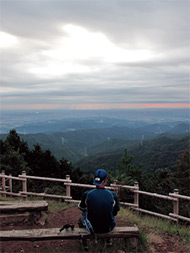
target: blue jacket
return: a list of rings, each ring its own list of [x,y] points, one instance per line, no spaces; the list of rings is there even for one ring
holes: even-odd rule
[[[108,190],[104,188],[97,188],[92,190],[84,192],[82,199],[79,205],[79,208],[83,211],[87,211],[87,217],[96,233],[103,233],[111,231],[114,228],[115,224],[115,217],[120,209],[119,202],[115,192]]]

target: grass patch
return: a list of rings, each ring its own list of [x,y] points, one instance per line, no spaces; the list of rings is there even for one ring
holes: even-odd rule
[[[148,244],[148,238],[145,232],[143,231],[139,231],[139,246],[140,252],[147,252],[149,247]]]
[[[48,203],[48,210],[51,212],[57,212],[61,210],[66,209],[73,206],[76,206],[76,203],[70,203],[64,202],[60,200],[51,200],[47,201]]]
[[[118,217],[127,222],[129,222],[133,225],[137,225],[141,231],[150,231],[154,232],[155,231],[161,234],[167,234],[173,236],[178,236],[185,241],[185,243],[190,245],[190,233],[189,226],[187,225],[174,224],[173,222],[163,219],[150,216],[141,214],[137,215],[132,211],[127,208],[121,208],[120,212],[118,213]]]
[[[0,201],[19,201],[23,200],[23,198],[17,197],[6,197],[0,196]]]

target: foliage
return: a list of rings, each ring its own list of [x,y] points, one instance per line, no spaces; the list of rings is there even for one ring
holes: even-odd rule
[[[120,161],[118,165],[118,169],[116,171],[116,179],[122,183],[129,184],[134,184],[135,181],[141,182],[141,178],[142,170],[141,171],[142,164],[141,164],[137,167],[133,164],[132,164],[134,157],[135,156],[132,156],[128,157],[128,154],[127,149],[125,149],[124,154]]]
[[[156,170],[142,171],[142,163],[138,167],[134,165],[133,161],[134,157],[129,155],[126,148],[124,154],[122,157],[115,172],[113,168],[110,170],[108,175],[110,179],[109,178],[109,183],[115,180],[120,184],[133,185],[136,180],[138,182],[141,190],[145,191],[165,195],[167,195],[175,190],[173,189],[179,186],[180,193],[189,196],[189,191],[190,179],[189,175],[190,171],[189,160],[189,151],[184,152],[184,153],[177,161],[178,168],[177,172],[173,172],[167,168],[159,168]],[[166,200],[150,196],[142,195],[140,193],[139,199],[139,203],[141,208],[152,211],[168,215],[171,211],[172,213],[173,203]],[[120,189],[118,196],[121,201],[124,201],[129,203],[133,203],[134,199],[134,194],[129,190],[124,189]],[[181,216],[182,215],[189,217],[189,201],[180,201]],[[105,170],[107,168],[104,166]]]
[[[71,175],[72,179],[77,182],[84,181],[84,176],[82,171],[78,168],[73,168],[72,164],[63,158],[62,158],[60,162],[53,156],[50,150],[43,150],[39,144],[35,144],[32,150],[29,149],[27,143],[21,140],[19,136],[15,130],[11,130],[5,141],[0,140],[0,146],[1,150],[0,157],[0,170],[4,170],[6,174],[11,174],[16,177],[24,171],[28,174],[36,176],[44,177],[65,178],[67,174]],[[47,181],[28,180],[28,190],[38,192],[54,192],[54,194],[63,193],[64,191],[63,185],[57,186],[56,187],[54,183]],[[79,192],[74,192],[75,197],[80,198],[81,196],[81,191],[78,197]],[[16,188],[20,188],[19,187],[20,182],[16,182]]]
[[[165,195],[167,195],[171,192],[173,192],[174,186],[172,179],[173,177],[173,173],[168,169],[159,169],[155,171],[151,170],[143,173],[140,188],[141,190],[154,193]],[[164,214],[167,214],[172,211],[172,206],[173,206],[172,202],[162,199],[150,196],[142,195],[141,194],[139,198],[140,200],[140,206],[144,209]]]
[[[30,171],[30,170],[27,163],[25,159],[29,151],[27,144],[23,141],[21,141],[15,130],[11,130],[5,141],[0,140],[0,151],[1,149],[0,156],[0,168],[1,170],[5,170],[7,174],[11,174],[15,176],[19,174],[24,170],[28,172]]]
[[[153,169],[155,171],[159,168],[167,168],[173,171],[177,169],[176,159],[180,154],[189,149],[190,138],[189,134],[178,139],[168,137],[164,136],[149,140],[145,139],[142,144],[139,140],[131,141],[119,146],[113,150],[109,149],[97,152],[92,154],[76,163],[81,169],[86,170],[93,170],[94,168],[102,166],[104,164],[106,168],[111,168],[116,169],[117,165],[123,154],[123,151],[126,147],[128,152],[129,157],[134,155],[133,164],[137,166],[142,163],[142,170],[145,171]]]
[[[174,180],[175,188],[177,188],[178,189],[180,194],[183,195],[190,196],[190,151],[188,150],[187,150],[179,156],[177,160],[177,170],[174,176]],[[180,215],[190,217],[190,201],[184,200],[180,200]]]
[[[73,167],[72,163],[63,158],[59,161],[52,154],[50,150],[43,150],[37,142],[33,147],[33,149],[29,149],[28,145],[25,141],[21,140],[19,136],[15,130],[11,130],[9,134],[5,140],[0,140],[0,146],[1,150],[0,157],[0,170],[5,170],[6,175],[10,173],[14,176],[18,176],[24,170],[30,175],[45,177],[66,178],[66,175],[70,175],[73,182],[88,184],[91,184],[93,180],[93,174],[92,170],[83,172],[79,167]],[[136,156],[131,155],[127,148],[125,148],[124,153],[117,165],[110,167],[108,167],[106,162],[107,156],[103,156],[105,160],[101,167],[108,171],[108,184],[112,183],[116,180],[121,184],[134,185],[134,181],[138,181],[141,190],[151,192],[167,195],[175,189],[173,188],[178,188],[180,194],[189,196],[190,192],[189,186],[190,184],[190,151],[185,149],[183,151],[178,157],[176,163],[176,172],[165,167],[158,167],[156,169],[143,170],[143,165],[136,162]],[[172,203],[166,202],[164,200],[148,196],[140,195],[140,207],[148,210],[167,214],[172,211]],[[55,184],[52,182],[46,181],[28,180],[28,191],[41,192],[58,194],[62,194],[66,191],[62,184]],[[146,152],[146,145],[151,145],[153,152],[166,149],[168,138],[160,137],[157,148],[154,142],[151,144],[151,141],[144,142],[144,150],[140,146],[138,151]],[[119,194],[119,199],[128,202],[133,202],[134,194],[127,190],[121,190]],[[182,206],[180,215],[189,216],[189,202],[180,200],[180,207]],[[80,199],[85,188],[76,187],[72,187],[72,195],[73,199]],[[20,182],[14,182],[14,187],[20,188]],[[178,141],[181,142],[180,150],[184,143],[183,139]],[[94,170],[98,168],[95,160],[94,162]],[[170,141],[171,148],[174,147],[174,143]],[[163,157],[167,157],[169,150],[167,151]],[[179,150],[177,145],[175,150]],[[147,160],[150,158],[145,156]],[[155,157],[155,164],[157,161]]]
[[[177,189],[178,187],[180,194],[187,195],[189,196],[190,194],[190,187],[189,187],[185,187],[189,185],[190,186],[190,150],[187,150],[179,156],[177,160],[177,170],[175,174],[175,184]]]

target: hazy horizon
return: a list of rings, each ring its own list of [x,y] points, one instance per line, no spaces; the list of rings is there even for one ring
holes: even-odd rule
[[[181,121],[189,123],[190,117],[190,113],[189,109],[171,109],[173,108],[166,109],[162,108],[156,109],[145,108],[141,109],[128,109],[98,110],[18,110],[0,111],[0,132],[3,133],[7,132],[11,129],[19,126],[23,126],[29,124],[37,124],[40,122],[47,122],[53,120],[61,121],[62,120],[73,120],[82,121],[86,119],[101,119],[108,118],[117,120],[133,121],[140,122],[140,121],[152,124],[156,123],[173,122]],[[53,131],[53,125],[52,128]]]

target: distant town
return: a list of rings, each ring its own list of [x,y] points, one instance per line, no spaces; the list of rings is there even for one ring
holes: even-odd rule
[[[130,109],[126,110],[49,110],[45,110],[37,111],[27,110],[3,111],[3,109],[0,113],[0,134],[7,133],[12,129],[18,129],[18,132],[26,133],[37,132],[32,130],[33,127],[35,129],[36,125],[40,125],[43,121],[43,127],[48,124],[53,126],[53,122],[62,120],[67,121],[73,122],[72,127],[67,129],[63,129],[64,132],[68,130],[69,131],[75,129],[75,123],[83,122],[87,119],[93,120],[98,118],[103,127],[105,118],[112,119],[112,123],[118,126],[128,126],[130,120],[132,126],[132,122],[149,124],[169,122],[182,122],[189,123],[190,117],[190,113],[189,109]],[[109,123],[107,122],[105,127],[109,127]],[[31,129],[28,132],[28,126]],[[83,128],[87,130],[87,126]],[[43,132],[42,128],[39,132]]]

